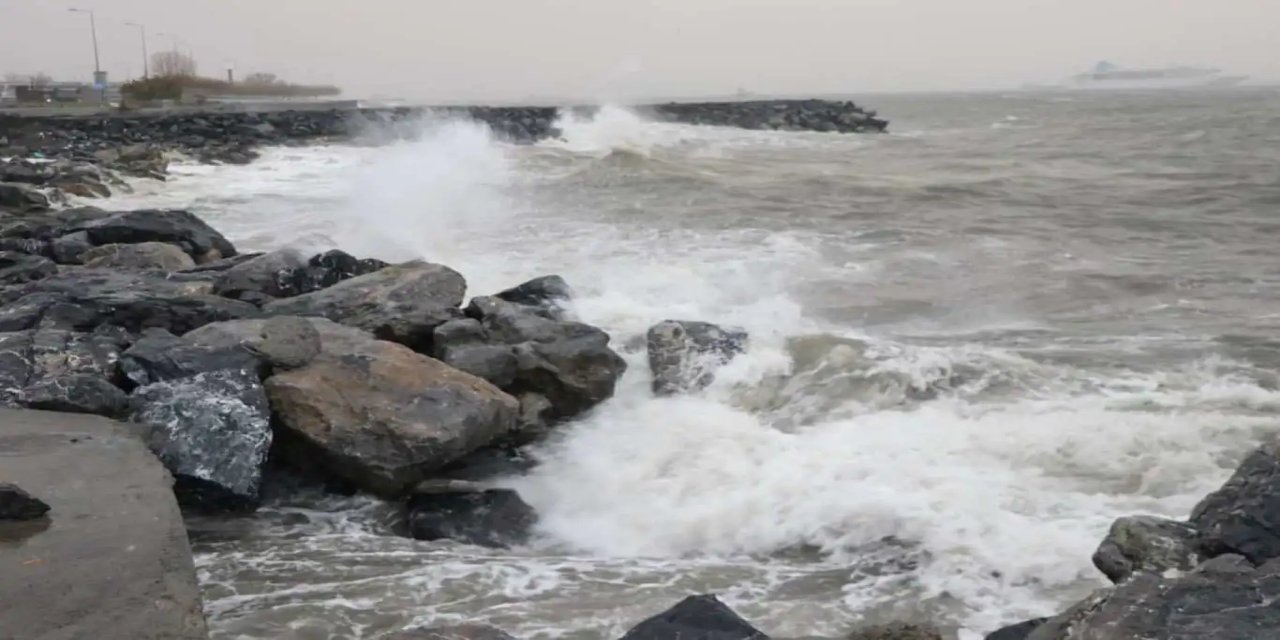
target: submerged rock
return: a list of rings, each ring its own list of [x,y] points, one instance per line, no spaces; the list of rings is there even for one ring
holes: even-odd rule
[[[40,518],[50,511],[50,506],[27,492],[17,485],[5,482],[0,482],[0,520],[30,520]]]
[[[132,420],[149,427],[148,444],[176,479],[175,492],[182,504],[206,510],[219,511],[252,509],[258,503],[263,470],[272,441],[268,400],[256,374],[249,370],[219,370],[141,387],[134,392]]]
[[[865,627],[854,631],[847,636],[846,640],[943,640],[942,634],[936,628],[929,626],[898,622]]]
[[[401,495],[437,470],[511,432],[515,426],[517,401],[484,381],[394,343],[376,340],[355,330],[345,334],[317,325],[322,339],[322,353],[305,367],[273,375],[267,382],[268,393],[284,434],[280,450],[298,466],[340,479],[366,490],[386,495]]]
[[[682,640],[768,640],[768,636],[755,628],[712,595],[699,595],[688,597],[670,609],[641,622],[624,635],[622,640],[672,640],[678,638]]]
[[[511,636],[496,628],[483,625],[458,625],[406,630],[390,637],[390,640],[516,640]]]
[[[514,490],[487,488],[466,481],[429,481],[416,487],[408,503],[408,524],[412,537],[422,540],[436,540],[447,539],[488,547],[507,547],[526,543],[537,520],[537,513]]]
[[[295,297],[271,302],[263,307],[267,315],[317,316],[370,332],[380,339],[396,342],[429,354],[433,329],[461,315],[459,310],[465,291],[465,281],[461,275],[446,266],[418,261],[388,267],[362,276],[345,280],[325,289]]]
[[[94,247],[79,254],[78,259],[87,267],[132,270],[159,270],[169,272],[195,267],[193,259],[178,246],[160,242],[144,242],[136,244],[110,244]]]
[[[745,351],[748,334],[740,328],[726,328],[707,322],[668,320],[651,327],[647,334],[648,361],[653,374],[653,391],[661,395],[695,391],[707,387],[714,380],[714,371]]]
[[[1161,574],[1168,570],[1189,571],[1199,564],[1201,557],[1197,547],[1197,531],[1188,524],[1150,516],[1121,517],[1113,523],[1107,536],[1093,556],[1093,564],[1115,583],[1120,583],[1139,571]]]
[[[1224,486],[1201,501],[1193,511],[1189,522],[1202,533],[1201,544],[1210,556],[1228,553],[1241,554],[1257,565],[1280,557],[1280,442],[1272,442],[1256,449],[1244,460]]]

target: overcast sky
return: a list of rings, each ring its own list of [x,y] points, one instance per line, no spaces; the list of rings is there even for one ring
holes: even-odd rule
[[[1270,81],[1280,80],[1280,0],[69,0],[0,0],[0,72],[46,72],[58,78],[89,79],[94,63],[87,15],[67,12],[68,6],[96,10],[102,65],[116,79],[142,73],[139,33],[123,22],[145,22],[153,51],[174,46],[161,32],[176,34],[181,48],[191,47],[205,75],[221,75],[230,64],[241,74],[264,70],[301,81],[335,83],[354,96],[395,95],[426,100],[518,100],[536,95],[618,100],[637,97],[724,94],[741,88],[762,93],[840,93],[1016,87],[1025,82],[1053,82],[1105,59],[1126,66],[1205,63]]]

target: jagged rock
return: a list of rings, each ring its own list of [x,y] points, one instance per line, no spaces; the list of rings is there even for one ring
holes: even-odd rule
[[[202,263],[236,255],[235,247],[219,233],[197,217],[187,211],[151,209],[114,213],[108,216],[67,228],[68,232],[84,231],[89,241],[96,246],[111,244],[136,244],[146,242],[159,242],[177,245],[197,262]]]
[[[299,252],[292,249],[283,249],[268,253],[225,270],[215,283],[213,292],[227,297],[262,304],[278,298],[289,297],[300,293],[296,281],[296,272],[307,265]]]
[[[390,640],[516,640],[511,636],[496,628],[483,625],[457,625],[406,630],[390,637]]]
[[[1232,553],[1243,555],[1256,565],[1280,557],[1280,442],[1272,442],[1256,449],[1244,460],[1224,486],[1201,501],[1192,512],[1190,523],[1201,532],[1203,549],[1210,556]]]
[[[417,485],[408,503],[408,525],[413,538],[423,540],[435,540],[448,539],[481,546],[502,548],[526,543],[537,520],[537,513],[514,490],[485,488],[472,482],[454,480],[450,481],[430,481]]]
[[[257,357],[241,346],[212,347],[196,344],[186,339],[177,337],[163,329],[150,329],[120,356],[119,367],[127,379],[138,386],[190,377],[200,373],[228,370],[243,371],[258,373],[259,365]]]
[[[50,506],[16,485],[0,481],[0,521],[7,520],[30,520],[40,518],[50,511]]]
[[[133,421],[149,427],[148,444],[175,477],[175,493],[184,505],[215,511],[252,509],[258,502],[263,470],[271,444],[270,411],[265,393],[255,372],[242,369],[212,371],[181,379],[155,383],[137,389],[133,395]]]
[[[1161,574],[1169,570],[1188,571],[1198,565],[1202,559],[1197,548],[1197,531],[1192,527],[1184,523],[1148,516],[1121,517],[1113,523],[1108,534],[1093,556],[1093,564],[1114,583],[1120,583],[1136,572],[1152,572]]]
[[[527,306],[540,310],[542,314],[552,318],[563,318],[563,305],[572,298],[572,290],[564,279],[556,274],[537,278],[498,293],[494,297],[504,301]]]
[[[943,640],[942,634],[934,627],[897,622],[867,627],[854,631],[847,636],[847,640]]]
[[[231,268],[262,256],[266,254],[260,252],[252,252],[248,253],[239,253],[234,256],[200,264],[190,268],[183,270],[179,273],[188,275],[193,274],[222,273]]]
[[[135,244],[109,244],[91,248],[78,255],[79,260],[87,267],[131,270],[160,270],[168,272],[177,271],[195,266],[194,260],[177,245],[158,242],[144,242]]]
[[[1192,572],[1178,577],[1164,577],[1151,573],[1139,573],[1113,589],[1099,591],[1061,615],[1051,618],[1028,635],[1026,640],[1133,640],[1139,638],[1167,640],[1254,640],[1271,637],[1280,626],[1280,608],[1272,604],[1280,589],[1280,561],[1272,561],[1255,570],[1243,556],[1225,555],[1206,562]]]
[[[0,285],[18,284],[41,279],[57,273],[57,265],[44,257],[11,251],[0,251]]]
[[[400,495],[431,473],[511,432],[515,426],[517,401],[486,382],[394,343],[376,340],[355,330],[345,334],[317,324],[322,340],[322,353],[304,368],[276,374],[267,381],[267,391],[286,438],[281,439],[281,451],[299,466],[333,476],[375,493]]]
[[[523,393],[518,396],[519,408],[516,431],[513,435],[514,443],[519,446],[533,442],[548,432],[554,417],[555,410],[550,400],[538,393]]]
[[[232,321],[209,324],[183,336],[184,340],[206,347],[218,349],[242,348],[260,360],[272,371],[281,371],[299,368],[311,362],[323,350],[326,334],[331,342],[337,339],[340,345],[346,337],[353,336],[358,340],[369,338],[366,333],[317,318],[301,318],[289,316],[276,316],[271,318]]]
[[[388,266],[388,263],[374,259],[358,259],[340,250],[330,250],[310,258],[305,266],[294,271],[292,285],[295,290],[294,295],[309,293],[323,289],[348,279],[376,272]]]
[[[89,240],[88,233],[81,231],[68,234],[52,240],[50,244],[50,252],[55,261],[61,264],[79,264],[84,254],[92,249],[94,245]]]
[[[72,413],[92,414],[113,417],[122,415],[128,408],[128,397],[123,391],[104,378],[88,374],[74,374],[55,378],[46,378],[25,387],[21,393],[21,405],[33,409]]]
[[[362,276],[349,279],[319,291],[273,302],[263,306],[268,315],[316,316],[368,331],[381,339],[399,343],[429,354],[434,328],[460,315],[459,308],[465,292],[465,281],[461,275],[446,266],[418,261],[388,267]]]
[[[102,325],[112,325],[136,332],[152,327],[159,327],[180,334],[211,322],[259,315],[258,309],[250,304],[207,294],[208,284],[179,282],[141,273],[123,273],[91,269],[63,273],[13,288],[0,293],[0,331],[24,330],[38,325],[87,331]]]
[[[725,328],[707,322],[668,320],[651,327],[646,335],[650,367],[653,373],[653,389],[655,393],[663,395],[700,390],[708,386],[714,379],[714,371],[745,350],[748,334],[740,328]]]
[[[768,636],[755,628],[712,595],[699,595],[688,597],[670,609],[641,622],[624,635],[622,640],[672,640],[678,638],[682,640],[768,640]]]
[[[983,640],[1027,640],[1031,633],[1044,624],[1049,618],[1037,618],[1001,628],[987,635]]]
[[[49,198],[38,190],[28,185],[20,183],[0,182],[0,208],[6,208],[20,212],[31,211],[47,211],[51,205]]]

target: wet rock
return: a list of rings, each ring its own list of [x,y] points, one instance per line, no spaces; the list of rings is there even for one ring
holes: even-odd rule
[[[676,638],[683,640],[767,640],[768,636],[756,629],[712,595],[689,596],[670,609],[643,621],[631,629],[621,640],[672,640]]]
[[[523,393],[518,396],[519,408],[516,431],[512,437],[514,445],[521,446],[534,442],[549,432],[554,418],[555,410],[550,400],[538,393]]]
[[[1202,535],[1201,545],[1209,556],[1233,553],[1243,555],[1257,565],[1280,556],[1280,442],[1272,442],[1256,449],[1244,460],[1224,486],[1201,501],[1192,512],[1190,522]]]
[[[60,264],[80,264],[84,254],[92,249],[94,245],[90,242],[87,232],[79,231],[62,236],[51,241],[50,250],[53,259]]]
[[[285,371],[305,366],[321,353],[326,334],[332,342],[336,338],[341,344],[345,337],[354,336],[357,341],[371,337],[363,332],[345,327],[320,318],[302,318],[290,316],[276,316],[270,318],[213,323],[184,335],[183,339],[197,345],[218,349],[243,349],[257,358],[271,371]]]
[[[178,246],[159,242],[144,242],[135,244],[108,244],[92,248],[78,254],[79,261],[87,267],[133,270],[160,270],[168,272],[189,268],[195,265],[194,260]]]
[[[23,212],[48,210],[51,206],[49,198],[38,190],[28,185],[20,183],[0,182],[0,210],[5,208],[15,211]]]
[[[1197,548],[1197,533],[1194,528],[1184,523],[1148,516],[1121,517],[1113,523],[1107,536],[1093,556],[1093,564],[1115,583],[1120,583],[1136,572],[1152,572],[1160,574],[1170,570],[1187,571],[1198,565],[1202,559]]]
[[[160,326],[178,335],[211,322],[259,315],[258,309],[252,305],[207,294],[208,287],[199,283],[183,283],[141,273],[122,273],[91,268],[63,273],[13,288],[0,294],[0,303],[7,305],[0,309],[0,331],[24,330],[38,325],[85,331],[104,325],[117,326],[133,332]]]
[[[27,386],[21,391],[21,404],[32,409],[72,413],[89,414],[116,417],[125,413],[128,406],[128,397],[123,391],[102,377],[90,374],[73,374],[64,376],[45,378]]]
[[[984,640],[1027,640],[1031,633],[1044,624],[1049,618],[1037,618],[1001,628],[987,635]]]
[[[295,282],[295,273],[307,265],[298,251],[291,249],[284,249],[268,253],[225,270],[215,283],[214,292],[227,297],[261,304],[300,293]]]
[[[1099,591],[1061,615],[1051,618],[1028,635],[1026,640],[1132,640],[1136,638],[1156,638],[1172,640],[1252,640],[1269,637],[1280,627],[1280,608],[1271,603],[1280,589],[1280,562],[1271,562],[1255,570],[1243,556],[1225,555],[1206,562],[1192,572],[1178,577],[1164,577],[1150,573],[1138,573],[1113,589]]]
[[[213,511],[233,511],[251,509],[258,504],[263,470],[272,441],[268,401],[257,375],[250,369],[212,371],[180,379],[154,383],[137,389],[132,396],[132,420],[149,427],[148,444],[176,479],[175,491],[180,503],[190,507]]]
[[[668,320],[651,327],[647,334],[649,362],[653,375],[653,391],[661,395],[696,391],[706,387],[714,380],[714,371],[745,351],[748,336],[744,330],[737,328],[726,328],[707,322]]]
[[[250,253],[239,253],[234,256],[200,264],[190,268],[182,270],[180,274],[196,274],[221,273],[231,268],[262,256],[266,254],[259,252],[252,252]]]
[[[40,518],[50,511],[50,506],[16,485],[0,481],[0,521],[7,520],[31,520]]]
[[[120,369],[128,380],[138,386],[190,377],[202,373],[227,370],[251,372],[257,374],[259,367],[258,359],[246,349],[238,345],[212,347],[196,344],[189,340],[175,336],[164,329],[152,329],[145,332],[140,339],[121,355],[119,362]]]
[[[430,353],[432,333],[435,328],[460,315],[459,308],[465,292],[465,281],[461,275],[445,266],[418,261],[388,267],[344,281],[319,291],[273,302],[263,306],[267,315],[317,316],[367,331],[382,339],[400,343],[422,352]]]
[[[388,266],[388,263],[374,259],[358,259],[340,250],[330,250],[310,258],[305,266],[294,271],[292,285],[297,295],[318,291],[348,279],[376,272]]]
[[[0,285],[18,284],[41,279],[57,273],[57,265],[44,257],[11,251],[0,251]]]
[[[526,543],[537,520],[537,513],[514,490],[486,488],[474,483],[454,480],[450,481],[430,481],[417,485],[408,503],[408,525],[413,538],[423,540],[437,540],[448,539],[481,546],[502,548]]]
[[[386,495],[400,495],[433,472],[513,431],[518,402],[489,383],[394,343],[376,340],[357,331],[344,334],[317,325],[322,341],[322,353],[305,367],[272,376],[266,383],[268,394],[287,439],[281,439],[281,449],[297,466],[346,481],[362,489]]]
[[[114,213],[106,217],[68,228],[68,232],[84,231],[91,243],[96,246],[111,244],[137,244],[147,242],[157,242],[177,245],[198,263],[207,262],[236,255],[236,249],[225,237],[194,215],[185,211],[151,209]]]
[[[390,637],[390,640],[516,640],[511,636],[496,628],[483,625],[456,625],[407,630]]]
[[[941,632],[934,627],[900,622],[870,626],[854,631],[847,636],[847,640],[944,640]]]
[[[541,311],[550,318],[563,318],[563,305],[572,298],[572,290],[564,279],[556,274],[537,278],[501,292],[494,296],[498,299],[535,308]]]

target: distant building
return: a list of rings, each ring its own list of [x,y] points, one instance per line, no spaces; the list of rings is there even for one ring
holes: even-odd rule
[[[26,83],[0,83],[0,106],[46,105],[55,104],[91,104],[103,101],[104,97],[92,84],[78,82],[55,82],[38,85],[33,85]],[[104,99],[108,102],[118,102],[120,95],[120,85],[109,85]]]

